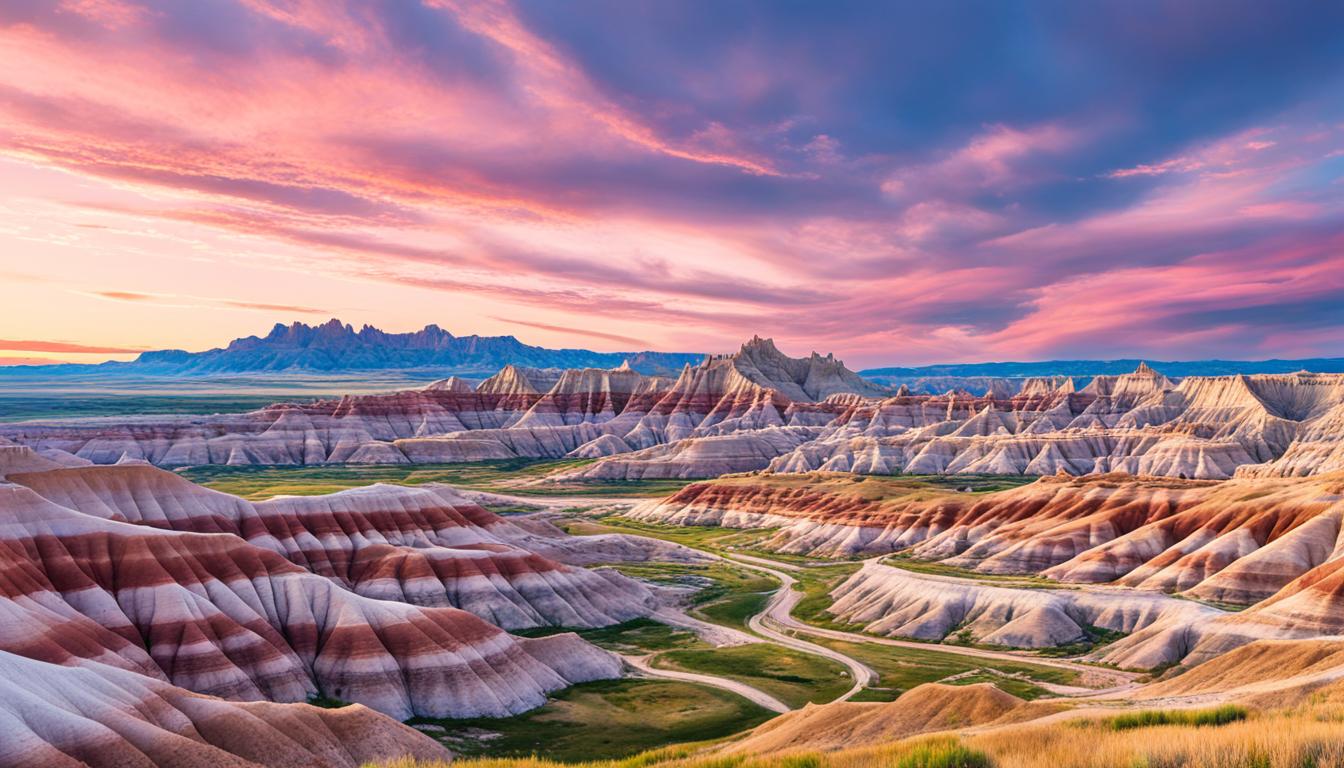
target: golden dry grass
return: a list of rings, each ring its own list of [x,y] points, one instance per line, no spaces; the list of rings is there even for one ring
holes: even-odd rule
[[[1098,715],[1090,719],[1051,717],[1041,721],[970,729],[960,734],[923,735],[882,744],[827,752],[790,750],[767,754],[733,753],[716,746],[682,747],[645,753],[623,760],[580,764],[586,768],[892,768],[899,765],[914,768],[973,768],[984,765],[1000,768],[1326,768],[1344,768],[1344,683],[1337,683],[1309,692],[1298,692],[1289,701],[1280,696],[1274,708],[1251,711],[1247,719],[1218,725],[1162,725],[1115,731],[1110,725],[1111,716]],[[517,760],[475,760],[455,762],[456,768],[561,768],[561,764],[535,759]],[[390,763],[388,768],[444,768],[407,761]]]

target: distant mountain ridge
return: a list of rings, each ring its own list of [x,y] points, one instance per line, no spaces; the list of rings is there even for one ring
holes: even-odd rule
[[[1114,360],[1060,360],[1029,362],[997,362],[954,364],[941,364],[913,367],[880,367],[858,371],[863,377],[889,385],[897,385],[919,379],[946,378],[1015,378],[1065,376],[1084,378],[1106,375],[1120,375],[1130,373],[1143,363],[1173,377],[1267,374],[1284,374],[1305,370],[1320,373],[1344,373],[1344,358],[1277,359],[1254,361],[1207,360],[1185,361],[1161,361],[1134,358]]]
[[[445,374],[489,375],[510,364],[539,368],[613,368],[628,362],[633,369],[649,374],[676,372],[686,364],[697,364],[706,356],[697,353],[631,352],[605,353],[582,349],[552,349],[524,344],[513,336],[456,336],[432,323],[415,332],[389,333],[365,324],[358,332],[350,325],[335,319],[313,327],[298,321],[289,325],[276,324],[267,335],[237,338],[225,347],[198,352],[167,350],[144,352],[135,361],[82,365],[75,364],[25,367],[31,374],[102,373],[152,375],[210,375],[214,374],[407,370],[441,371]]]

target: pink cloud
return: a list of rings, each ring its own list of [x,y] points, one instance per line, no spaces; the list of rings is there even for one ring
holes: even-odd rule
[[[882,190],[890,196],[941,194],[957,190],[1002,189],[1029,183],[1037,172],[1027,166],[1026,161],[1035,156],[1063,153],[1081,140],[1077,132],[1053,123],[1022,128],[999,124],[987,126],[965,144],[932,163],[902,170],[882,181]]]
[[[367,288],[380,310],[446,323],[460,302],[504,307],[482,316],[552,334],[622,343],[658,338],[678,348],[762,331],[806,348],[833,349],[859,363],[1027,356],[1092,338],[1112,343],[1121,318],[1160,317],[1192,290],[1207,290],[1231,308],[1260,299],[1311,295],[1286,266],[1260,281],[1260,264],[1243,254],[1219,267],[1199,259],[1257,243],[1256,260],[1276,257],[1264,242],[1290,231],[1306,242],[1338,214],[1339,204],[1283,182],[1335,151],[1336,127],[1307,142],[1291,126],[1244,132],[1104,174],[1147,191],[1140,199],[1051,214],[1021,204],[1041,184],[1062,196],[1071,178],[1060,161],[1101,140],[1079,121],[986,125],[945,152],[912,160],[850,152],[821,117],[802,113],[751,136],[726,115],[689,121],[676,133],[657,127],[664,106],[620,98],[592,80],[577,60],[530,29],[507,2],[439,2],[432,13],[465,29],[464,42],[482,46],[481,61],[447,72],[428,66],[371,11],[311,0],[243,0],[257,34],[231,42],[286,40],[238,49],[192,45],[155,27],[158,15],[115,0],[69,0],[59,16],[84,22],[0,27],[0,161],[58,180],[38,191],[28,177],[0,180],[4,243],[55,282],[76,280],[59,265],[59,249],[122,247],[117,259],[171,264],[173,268],[67,289],[105,311],[113,299],[150,333],[168,308],[207,307],[282,313],[326,313],[324,297],[209,287],[237,263],[268,263],[281,281],[319,276]],[[1154,348],[1227,338],[1231,328],[1221,320],[1201,329],[1141,326]],[[735,96],[763,99],[777,80],[746,54],[733,60]],[[696,194],[709,178],[767,213],[741,217]],[[72,233],[51,221],[97,215],[114,227]],[[639,324],[636,328],[586,330],[595,318]],[[41,222],[16,202],[47,201]],[[1090,165],[1087,182],[1115,187]],[[1168,282],[1182,290],[1155,289],[1144,281]]]
[[[10,340],[0,339],[0,350],[8,351],[58,353],[121,354],[145,351],[143,347],[128,347],[89,345],[72,342],[33,340]]]

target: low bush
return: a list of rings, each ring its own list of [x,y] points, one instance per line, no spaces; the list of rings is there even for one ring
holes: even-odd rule
[[[1232,705],[1224,705],[1215,708],[1196,710],[1146,710],[1123,714],[1110,719],[1107,723],[1112,730],[1124,730],[1147,727],[1169,725],[1204,726],[1217,726],[1246,719],[1248,711],[1243,707]]]
[[[919,743],[895,761],[894,768],[992,768],[992,763],[985,753],[968,748],[956,740],[946,739]]]

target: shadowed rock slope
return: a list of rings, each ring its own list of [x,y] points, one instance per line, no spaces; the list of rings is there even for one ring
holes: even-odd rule
[[[172,474],[148,466],[62,467],[28,449],[9,447],[0,458],[0,692],[0,755],[17,764],[59,764],[97,753],[102,764],[349,765],[391,754],[443,755],[431,743],[370,709],[329,711],[277,704],[324,696],[356,702],[395,718],[505,716],[541,705],[550,691],[578,682],[620,675],[620,660],[568,633],[534,640],[515,637],[495,626],[604,625],[649,613],[653,603],[645,587],[615,573],[571,567],[525,549],[554,537],[514,526],[441,488],[376,487],[322,497],[283,497],[255,504],[197,487]],[[563,557],[567,548],[557,539],[549,550]]]
[[[232,768],[353,768],[395,755],[427,760],[448,760],[446,749],[417,731],[359,704],[333,710],[302,704],[227,701],[190,692],[157,679],[109,665],[84,660],[58,665],[0,651],[0,765],[67,768],[107,766],[142,768],[194,768],[211,765]]]

